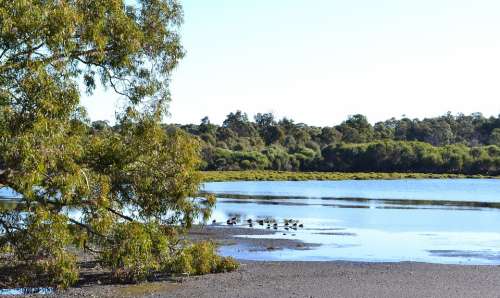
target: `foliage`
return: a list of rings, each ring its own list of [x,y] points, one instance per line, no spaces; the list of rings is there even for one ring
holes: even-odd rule
[[[496,145],[500,147],[500,128],[496,128],[494,129],[493,129],[490,135],[489,139],[489,143],[492,145]]]
[[[22,262],[32,269],[32,273],[36,275],[43,275],[48,276],[48,285],[53,285],[62,287],[66,287],[78,280],[77,270],[76,257],[66,250],[71,243],[72,239],[70,231],[65,217],[59,214],[55,214],[39,207],[34,207],[31,213],[30,212],[24,222],[27,228],[17,230],[13,232],[12,227],[15,227],[15,221],[21,220],[17,214],[10,214],[10,223],[1,222],[5,226],[9,226],[10,238],[12,251],[18,260]],[[19,276],[21,284],[30,284],[30,279],[34,276]]]
[[[168,264],[170,256],[170,238],[167,234],[162,232],[156,224],[152,224],[144,225],[136,222],[118,224],[117,228],[113,230],[113,239],[114,245],[108,250],[104,251],[101,255],[101,262],[112,268],[114,274],[118,279],[126,281],[138,281],[143,280],[152,273],[160,270],[163,264]]]
[[[92,252],[120,278],[136,281],[146,278],[154,271],[170,271],[171,258],[183,246],[175,245],[177,232],[182,232],[199,216],[208,217],[214,199],[194,199],[199,187],[199,142],[182,131],[166,129],[161,123],[170,99],[168,87],[171,72],[183,54],[177,31],[182,19],[181,7],[176,0],[142,0],[133,2],[120,0],[33,1],[0,0],[0,187],[8,187],[20,194],[22,199],[15,209],[2,211],[0,217],[3,248],[12,247],[15,261],[25,265],[35,273],[48,275],[52,283],[65,288],[78,280],[75,247]],[[102,121],[91,124],[80,104],[80,86],[84,86],[89,95],[100,85],[111,89],[121,96],[123,108],[117,111],[116,125],[112,127]]]
[[[345,121],[338,125],[330,127],[314,127],[285,118],[277,121],[272,113],[256,114],[253,123],[244,112],[239,111],[229,114],[222,126],[213,125],[206,116],[200,125],[174,126],[198,137],[202,143],[203,170],[257,170],[302,171],[385,172],[450,173],[496,175],[500,174],[500,156],[497,145],[500,141],[500,117],[485,118],[481,114],[461,115],[454,116],[449,114],[440,117],[423,119],[391,119],[371,125],[365,115],[352,115]]]
[[[119,228],[115,229],[114,239],[116,244],[112,249],[101,255],[101,261],[112,269],[116,278],[126,282],[143,280],[157,272],[164,272],[174,274],[200,275],[209,273],[224,272],[236,270],[239,265],[235,260],[229,257],[217,256],[216,245],[212,242],[205,241],[192,244],[181,241],[172,234],[173,230],[153,224],[143,225],[135,222],[133,223],[121,224]]]
[[[204,241],[201,242],[195,243],[188,246],[183,249],[173,262],[172,268],[177,272],[178,272],[190,275],[200,275],[209,273],[233,271],[237,269],[239,265],[232,257],[221,257],[216,254],[216,248],[214,242]]]

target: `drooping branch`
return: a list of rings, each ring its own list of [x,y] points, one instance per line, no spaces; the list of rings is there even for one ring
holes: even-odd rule
[[[108,47],[102,50],[98,49],[81,50],[77,50],[72,52],[68,54],[64,53],[54,55],[40,59],[35,59],[28,61],[32,64],[39,63],[43,65],[62,60],[63,59],[76,59],[83,56],[84,57],[94,56],[100,54],[101,52],[104,56],[108,54],[114,47]],[[19,68],[24,67],[28,60],[22,60],[18,61],[8,61],[2,65],[0,65],[0,72],[11,70],[15,68]]]
[[[108,211],[128,221],[133,222],[134,220],[134,219],[117,211],[113,209],[108,207],[109,208],[106,208]]]
[[[130,95],[125,93],[121,91],[120,90],[114,81],[114,79],[116,79],[122,81],[127,81],[130,85],[131,83],[128,79],[124,78],[117,77],[117,76],[112,74],[108,68],[104,65],[90,61],[84,59],[80,57],[75,57],[75,59],[86,65],[91,65],[99,68],[102,69],[104,76],[107,78],[110,85],[114,92],[118,94],[128,98],[131,99]]]
[[[72,223],[81,227],[88,231],[88,232],[92,234],[100,237],[105,239],[110,242],[112,242],[113,241],[101,233],[98,232],[91,228],[91,227],[76,220],[71,218],[68,218],[68,220]]]

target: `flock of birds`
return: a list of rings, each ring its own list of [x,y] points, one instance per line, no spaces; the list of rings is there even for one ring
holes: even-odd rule
[[[246,220],[246,222],[250,228],[255,225],[264,226],[268,229],[278,229],[280,226],[278,221],[274,219],[256,219],[254,220],[250,218]],[[289,219],[283,219],[283,225],[280,227],[284,227],[285,230],[290,230],[288,229],[296,230],[305,226],[297,220]],[[232,226],[238,224],[239,219],[236,217],[232,217],[226,220],[226,224]],[[211,223],[216,224],[215,220]]]

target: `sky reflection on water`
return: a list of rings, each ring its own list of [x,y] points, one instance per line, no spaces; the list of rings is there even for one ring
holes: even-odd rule
[[[254,235],[241,237],[268,237],[300,240],[309,243],[317,243],[321,246],[306,250],[252,251],[244,247],[233,246],[221,247],[221,253],[243,259],[262,260],[343,260],[366,261],[412,261],[459,264],[500,264],[500,203],[500,180],[394,180],[372,181],[317,181],[295,182],[229,182],[205,184],[204,191],[220,194],[213,218],[222,223],[230,216],[238,216],[243,223],[247,218],[274,218],[281,221],[286,218],[294,218],[305,224],[304,229],[284,231],[282,226],[274,235]],[[352,198],[344,197],[348,193]]]

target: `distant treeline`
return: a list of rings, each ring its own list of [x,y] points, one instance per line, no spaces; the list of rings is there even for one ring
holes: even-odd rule
[[[272,113],[257,114],[251,122],[246,113],[237,111],[229,114],[221,126],[212,124],[207,117],[203,118],[200,124],[182,125],[175,126],[197,137],[202,141],[203,170],[250,170],[311,171],[376,172],[415,172],[500,175],[500,116],[487,118],[478,113],[467,115],[457,115],[447,114],[440,117],[424,119],[394,118],[371,125],[364,115],[353,115],[338,125],[327,127],[317,127],[295,122],[287,117],[277,121]]]

